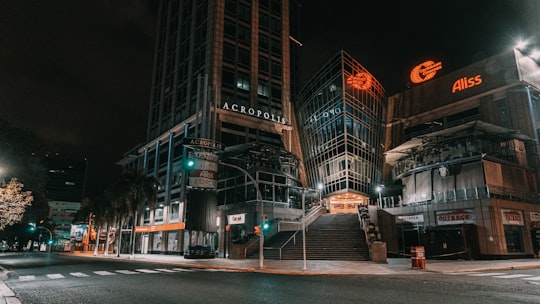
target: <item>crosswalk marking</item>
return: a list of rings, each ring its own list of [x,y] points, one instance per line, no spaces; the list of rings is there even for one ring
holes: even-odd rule
[[[530,277],[534,275],[524,274],[509,274],[511,275],[507,275],[493,276],[496,278],[519,278]]]
[[[502,273],[488,272],[486,273],[478,273],[468,274],[466,275],[473,276],[501,276],[506,274],[507,273]]]
[[[116,270],[116,272],[124,274],[139,274],[140,272],[133,271],[129,270]]]
[[[95,274],[102,275],[115,275],[115,273],[107,271],[94,271]]]
[[[156,269],[157,271],[164,272],[176,272],[175,270],[171,269],[167,269],[159,268],[161,269]]]
[[[24,276],[21,276],[19,277],[19,281],[28,281],[35,280],[36,277],[33,275],[28,275]]]
[[[540,281],[540,276],[534,276],[532,277],[528,277],[522,278],[523,280],[536,281]]]
[[[176,271],[187,272],[191,272],[195,271],[193,269],[185,268],[174,268],[172,269]]]
[[[47,277],[51,279],[61,279],[66,277],[61,274],[47,274]]]
[[[148,269],[135,269],[135,271],[146,273],[159,273],[159,271]]]
[[[238,270],[223,269],[203,268],[159,268],[155,269],[138,269],[130,270],[122,269],[111,271],[93,271],[92,273],[102,276],[108,276],[120,274],[128,274],[126,275],[134,274],[149,273],[151,274],[156,273],[164,273],[187,272],[201,271],[208,272],[234,272]],[[66,278],[66,275],[58,273],[53,273],[51,274],[44,274],[47,278],[53,280]],[[17,277],[19,281],[31,281],[36,280],[36,275],[25,275]],[[91,274],[80,272],[72,272],[68,275],[75,277],[82,278],[91,276]],[[536,280],[540,280],[539,276],[538,279],[531,278],[532,281]]]

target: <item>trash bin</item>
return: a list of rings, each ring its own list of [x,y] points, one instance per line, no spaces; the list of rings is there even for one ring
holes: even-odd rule
[[[412,246],[411,249],[411,256],[412,268],[416,268],[425,269],[425,253],[424,246]]]

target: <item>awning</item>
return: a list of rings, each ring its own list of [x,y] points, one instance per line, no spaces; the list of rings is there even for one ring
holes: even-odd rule
[[[534,139],[515,130],[506,128],[488,123],[478,120],[473,121],[425,134],[413,138],[392,149],[385,152],[385,158],[387,163],[393,165],[400,159],[412,153],[413,149],[429,143],[440,141],[443,138],[450,138],[468,134],[489,134],[501,136],[505,136],[509,139],[515,138],[525,141],[535,140]]]

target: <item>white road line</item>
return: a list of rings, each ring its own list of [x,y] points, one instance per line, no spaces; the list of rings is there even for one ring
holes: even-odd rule
[[[81,272],[73,272],[75,273],[70,273],[70,275],[77,277],[86,277],[90,276],[86,274]]]
[[[144,273],[159,273],[159,271],[148,269],[135,269],[135,271],[136,271]]]
[[[192,272],[196,270],[185,268],[174,268],[172,269],[176,271],[187,272]]]
[[[47,274],[46,276],[51,279],[61,279],[66,277],[61,274]]]
[[[36,279],[37,278],[33,275],[28,275],[24,276],[20,276],[19,278],[19,281],[31,281]]]
[[[116,273],[114,273],[107,271],[94,271],[95,274],[100,275],[116,275]]]
[[[512,274],[510,275],[494,276],[496,278],[518,278],[531,277],[534,275],[522,274]]]
[[[540,276],[532,276],[534,277],[529,277],[521,278],[524,280],[536,281],[540,281]]]
[[[177,272],[175,270],[169,269],[156,269],[157,271],[164,272]]]
[[[116,270],[116,272],[124,274],[138,274],[141,272],[137,272],[129,270]]]
[[[449,272],[444,274],[451,275],[467,275],[476,274],[480,272]]]
[[[492,272],[488,272],[486,273],[480,273],[470,274],[470,276],[499,276],[507,274],[505,273],[498,273]]]

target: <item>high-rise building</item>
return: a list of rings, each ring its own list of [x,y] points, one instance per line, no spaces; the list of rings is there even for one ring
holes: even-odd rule
[[[298,97],[297,116],[300,131],[308,184],[314,187],[321,185],[324,191],[329,211],[333,213],[356,213],[359,205],[368,205],[381,179],[381,171],[383,160],[382,138],[385,92],[381,84],[361,65],[346,52],[340,51],[324,65],[302,89]]]
[[[127,168],[144,168],[161,182],[158,198],[159,206],[154,210],[147,210],[141,223],[136,230],[140,236],[139,249],[143,252],[169,252],[189,253],[189,246],[201,246],[216,250],[224,240],[216,240],[216,231],[223,230],[229,214],[220,214],[218,205],[226,206],[226,211],[250,214],[237,230],[250,233],[262,217],[262,195],[251,195],[263,193],[269,204],[277,203],[289,207],[289,193],[281,188],[291,186],[300,188],[302,173],[299,138],[296,132],[292,96],[296,86],[296,54],[299,44],[295,37],[298,6],[295,0],[261,0],[255,1],[233,0],[220,1],[206,0],[161,0],[159,6],[159,14],[153,78],[146,143],[126,155],[120,163]],[[184,163],[188,157],[194,159],[194,169],[189,169]],[[218,187],[218,161],[220,180],[228,180],[226,187]],[[255,162],[245,162],[254,154],[262,156]],[[229,209],[242,201],[245,206],[236,211]],[[262,179],[269,177],[269,187],[262,189]],[[228,174],[245,176],[231,180]],[[215,223],[219,215],[222,220],[220,227]]]

